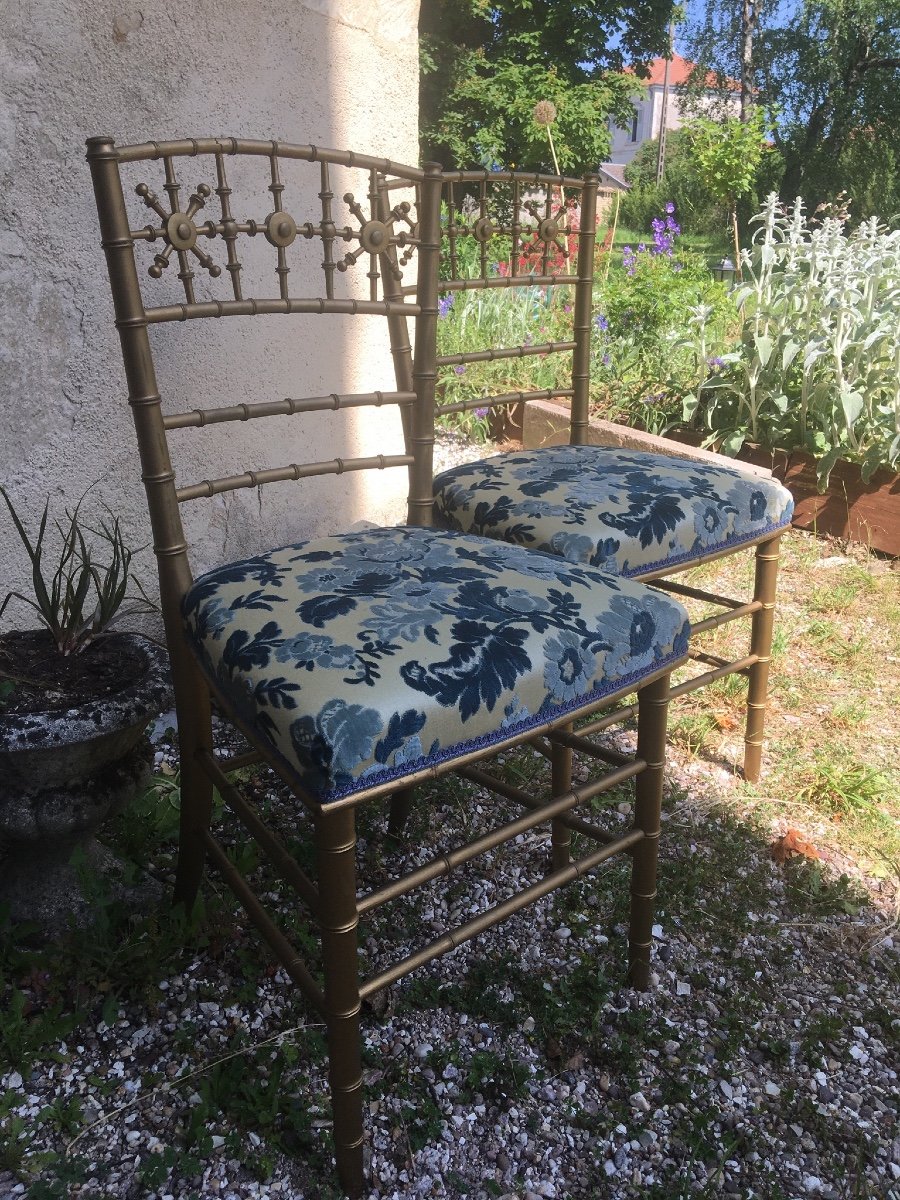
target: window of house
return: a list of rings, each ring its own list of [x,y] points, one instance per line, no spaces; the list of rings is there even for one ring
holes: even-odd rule
[[[630,140],[633,143],[637,142],[638,138],[638,121],[639,119],[638,114],[635,110],[631,123]]]

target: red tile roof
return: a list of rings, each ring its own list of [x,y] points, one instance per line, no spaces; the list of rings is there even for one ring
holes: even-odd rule
[[[695,64],[676,54],[671,58],[669,73],[669,87],[675,87],[686,83]],[[664,86],[666,59],[661,57],[652,60],[648,65],[649,74],[640,81],[649,86]],[[715,78],[711,73],[708,77],[708,87],[715,87]],[[728,87],[738,87],[737,81],[728,80]],[[633,68],[627,67],[625,72],[634,73]]]

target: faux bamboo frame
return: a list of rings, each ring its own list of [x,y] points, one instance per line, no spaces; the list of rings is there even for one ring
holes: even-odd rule
[[[444,171],[442,188],[446,214],[441,230],[441,290],[446,293],[530,286],[571,289],[574,295],[571,339],[538,345],[490,347],[437,358],[438,368],[537,355],[572,354],[570,377],[566,386],[547,390],[483,395],[470,401],[437,405],[439,415],[482,409],[503,410],[514,404],[558,398],[571,400],[570,445],[588,445],[590,353],[593,328],[591,319],[597,202],[597,177],[589,174],[582,179],[521,172]],[[698,556],[675,567],[634,574],[633,578],[679,596],[701,601],[721,611],[692,625],[692,637],[737,620],[751,619],[748,654],[732,660],[714,659],[691,645],[691,659],[710,668],[672,687],[673,700],[734,673],[748,678],[743,774],[748,781],[758,781],[761,768],[781,533],[749,539],[733,549]],[[518,270],[522,224],[518,218],[524,196],[541,192],[545,220],[555,211],[553,196],[565,194],[580,210],[576,257],[570,273],[547,274],[551,240],[543,242],[542,270],[534,274]],[[751,599],[746,601],[678,584],[671,577],[716,559],[755,548],[755,573]],[[490,237],[506,241],[507,276],[492,274],[484,230],[490,225]],[[479,243],[479,272],[473,277],[463,277],[459,244],[464,237]],[[511,221],[491,221],[495,206],[491,192],[503,188],[503,204],[512,208]],[[464,221],[460,216],[460,191],[474,198],[475,211]],[[395,296],[413,296],[412,288],[397,288]],[[400,341],[395,353],[403,354]]]
[[[637,752],[631,761],[611,755],[611,769],[598,781],[572,786],[572,747],[589,748],[570,730],[571,716],[553,718],[529,734],[552,761],[550,796],[540,799],[518,792],[476,765],[505,747],[524,741],[522,735],[407,776],[395,798],[391,827],[398,830],[413,784],[454,771],[523,806],[523,814],[376,891],[360,891],[356,876],[355,809],[398,786],[381,784],[324,807],[300,790],[276,761],[270,763],[309,811],[315,830],[316,872],[308,876],[229,778],[236,769],[267,760],[265,744],[231,712],[254,748],[222,764],[213,753],[210,715],[214,698],[227,714],[227,697],[211,694],[186,644],[179,606],[193,579],[180,506],[221,492],[349,471],[406,467],[410,478],[409,520],[419,525],[431,524],[441,170],[404,167],[389,161],[313,147],[231,138],[179,140],[118,148],[110,137],[90,138],[88,153],[158,565],[163,613],[175,687],[181,763],[181,812],[175,898],[191,908],[207,861],[215,866],[305,999],[326,1020],[337,1176],[350,1196],[360,1196],[364,1188],[362,1076],[359,1027],[362,1004],[375,993],[619,853],[632,856],[629,979],[639,989],[648,985],[670,667],[643,675],[636,707],[620,705],[631,684],[584,709],[582,715],[603,710],[612,724],[634,709],[638,712]],[[381,316],[391,331],[399,390],[256,402],[163,415],[148,329],[176,321],[327,313]],[[407,437],[407,453],[261,469],[177,486],[167,436],[216,424],[399,404]],[[357,951],[358,925],[368,913],[547,820],[553,831],[552,860],[543,878],[386,968],[360,979]],[[318,927],[322,946],[322,977],[318,980],[236,868],[210,827],[213,787]],[[274,211],[264,221],[235,219],[227,160],[237,155],[268,160]],[[635,825],[622,836],[609,835],[575,814],[579,804],[629,778],[636,779]],[[276,295],[252,298],[244,295],[239,239],[261,234],[275,250]],[[170,260],[177,260],[184,301],[146,308],[135,258],[135,245],[163,241],[149,271],[161,279]],[[142,181],[136,192],[158,223],[132,229],[120,174],[124,164],[162,162],[168,209]],[[317,220],[299,223],[286,211],[281,165],[287,159],[319,170]],[[287,248],[298,235],[320,242],[325,296],[291,295]],[[367,170],[370,211],[343,197],[359,226],[336,226],[330,176],[332,166]],[[194,260],[215,279],[222,270],[198,243],[203,239],[224,246],[231,298],[198,301],[193,276]],[[365,255],[369,255],[369,299],[338,298],[335,274]],[[385,209],[381,183],[387,177],[419,190],[418,221]],[[178,165],[198,161],[213,165],[215,186],[201,185],[182,208]],[[398,258],[417,249],[415,297],[399,295]],[[571,857],[571,830],[584,834],[595,846],[577,860]],[[219,219],[196,220],[214,190],[220,206]],[[415,351],[405,334],[409,315],[416,318]],[[334,254],[339,239],[354,246],[341,260]],[[581,320],[589,296],[582,280]]]

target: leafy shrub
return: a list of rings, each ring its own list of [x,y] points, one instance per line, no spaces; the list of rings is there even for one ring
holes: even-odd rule
[[[724,285],[712,279],[702,257],[675,249],[679,230],[671,204],[651,220],[653,242],[626,253],[624,269],[611,271],[601,288],[595,290],[595,327],[592,345],[591,398],[594,413],[659,433],[681,416],[683,396],[696,390],[717,359],[710,357],[737,316]],[[548,289],[527,282],[527,274],[544,271],[543,255],[525,242],[516,269],[526,275],[521,288],[446,293],[439,303],[438,354],[449,355],[493,347],[570,340],[573,297],[567,287]],[[439,406],[473,403],[488,394],[570,386],[570,362],[564,354],[446,366],[438,381]],[[438,414],[441,424],[483,441],[490,434],[486,408]],[[458,271],[463,276],[481,274],[481,248],[465,237],[458,245]],[[501,276],[509,272],[508,243],[498,238],[484,248],[489,269]],[[571,260],[556,246],[548,264],[549,273],[569,273]]]
[[[756,218],[753,252],[743,251],[744,265],[752,281],[734,294],[744,311],[740,342],[734,351],[722,356],[726,370],[705,380],[702,390],[686,399],[684,415],[701,421],[726,453],[736,454],[746,440],[784,449],[806,448],[817,456],[820,486],[824,487],[834,463],[840,458],[861,463],[865,479],[881,464],[896,467],[900,458],[900,230],[887,230],[873,216],[848,233],[845,213],[825,217],[816,225],[806,219],[800,197],[791,208],[783,208],[773,192]]]
[[[664,215],[653,218],[654,243],[623,250],[623,270],[610,273],[599,295],[592,358],[592,398],[595,410],[609,419],[622,420],[659,433],[681,415],[683,395],[693,392],[710,371],[709,355],[736,317],[725,287],[712,278],[701,256],[675,249],[679,231],[670,203]]]
[[[620,221],[630,227],[649,231],[652,218],[658,214],[668,200],[674,203],[679,222],[684,230],[694,234],[720,235],[726,226],[727,218],[726,206],[712,198],[691,152],[688,136],[684,130],[674,130],[667,133],[665,170],[661,183],[656,182],[659,139],[645,142],[625,170],[625,177],[632,189],[623,195],[620,210]]]

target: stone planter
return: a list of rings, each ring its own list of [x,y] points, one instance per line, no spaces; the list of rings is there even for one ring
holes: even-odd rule
[[[144,733],[149,723],[165,706],[169,693],[167,657],[154,644],[130,635],[124,635],[140,653],[145,664],[142,676],[113,694],[70,709],[22,714],[0,714],[0,848],[3,858],[0,874],[0,900],[10,903],[12,919],[33,921],[49,935],[63,931],[70,919],[84,921],[88,906],[78,885],[78,871],[69,862],[77,849],[93,867],[110,869],[115,859],[94,840],[94,832],[102,820],[121,809],[149,777],[152,754]]]
[[[744,470],[777,477],[795,496],[793,526],[852,540],[894,557],[900,556],[900,476],[888,470],[879,470],[864,484],[857,465],[840,461],[832,471],[827,491],[821,495],[817,490],[815,459],[803,452],[773,451],[747,446],[735,460],[681,440],[677,434],[664,438],[595,418],[589,423],[590,444],[620,447],[733,466],[737,464]],[[527,449],[568,442],[569,411],[566,405],[538,400],[525,406],[521,440]]]

